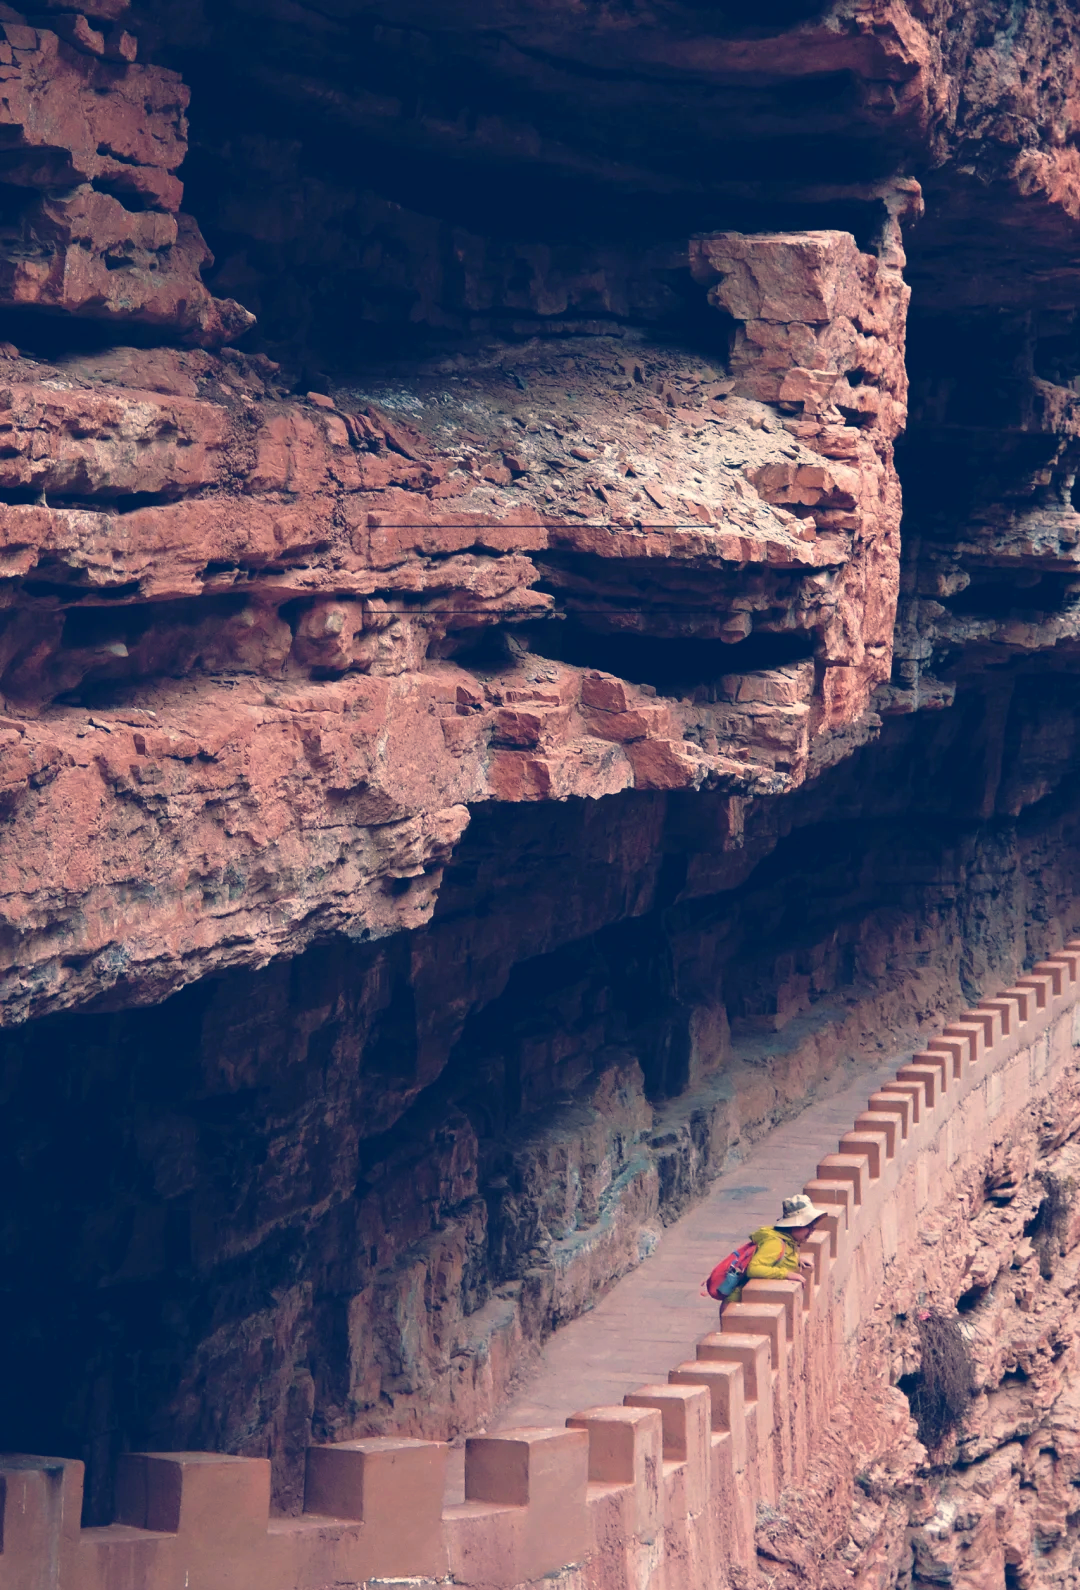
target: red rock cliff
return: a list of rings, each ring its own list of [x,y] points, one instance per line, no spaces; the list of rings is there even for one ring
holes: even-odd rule
[[[1074,928],[1078,503],[1076,18],[1051,4],[800,3],[656,9],[410,0],[388,21],[370,6],[135,6],[101,0],[95,10],[3,11],[0,200],[0,742],[3,1083],[17,1185],[5,1241],[9,1332],[37,1393],[12,1416],[9,1445],[86,1451],[90,1516],[105,1516],[115,1453],[133,1445],[207,1444],[274,1455],[277,1502],[296,1507],[300,1456],[312,1434],[470,1427],[497,1403],[539,1339],[611,1283],[741,1147],[846,1070],[1003,981]]]

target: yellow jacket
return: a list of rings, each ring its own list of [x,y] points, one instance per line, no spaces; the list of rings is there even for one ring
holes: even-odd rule
[[[749,1239],[756,1244],[756,1251],[748,1266],[747,1279],[784,1279],[799,1269],[799,1258],[795,1241],[784,1233],[768,1226],[753,1231]]]

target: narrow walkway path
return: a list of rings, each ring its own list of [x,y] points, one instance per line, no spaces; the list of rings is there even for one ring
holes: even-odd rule
[[[877,1086],[894,1079],[897,1067],[911,1059],[908,1050],[859,1073],[844,1090],[810,1104],[798,1117],[773,1129],[748,1151],[743,1163],[718,1177],[707,1197],[662,1233],[655,1253],[622,1280],[590,1311],[556,1331],[513,1401],[493,1420],[490,1429],[562,1425],[569,1415],[592,1406],[621,1404],[624,1395],[642,1384],[666,1381],[669,1370],[694,1355],[696,1342],[717,1325],[717,1304],[699,1295],[701,1282],[717,1260],[779,1214],[781,1199],[814,1177],[820,1157],[833,1151]],[[446,1502],[460,1502],[464,1496],[464,1448],[452,1450]]]

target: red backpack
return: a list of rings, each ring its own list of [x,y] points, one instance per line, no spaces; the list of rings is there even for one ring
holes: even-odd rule
[[[750,1241],[731,1252],[716,1265],[703,1285],[709,1296],[722,1302],[742,1284],[749,1264],[757,1250],[756,1244]]]

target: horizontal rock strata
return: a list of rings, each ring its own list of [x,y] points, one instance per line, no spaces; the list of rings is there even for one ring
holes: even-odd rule
[[[455,399],[421,384],[433,427],[425,431],[356,396],[284,400],[265,361],[131,352],[124,367],[113,353],[40,368],[13,358],[0,486],[41,500],[5,510],[1,535],[9,608],[0,643],[0,689],[6,698],[8,846],[9,1019],[66,1007],[118,985],[126,998],[152,999],[217,966],[260,963],[340,927],[365,938],[415,926],[428,918],[443,864],[476,802],[598,797],[626,789],[722,788],[739,797],[796,788],[829,740],[867,721],[870,689],[889,674],[900,508],[890,444],[903,417],[903,284],[839,233],[696,244],[699,274],[742,283],[715,292],[746,320],[730,382],[607,348],[593,412],[560,413],[506,401],[507,370],[474,374],[493,451],[474,433],[453,452]],[[646,637],[654,647],[635,683],[573,661]],[[739,645],[775,652],[777,666],[739,670]],[[484,630],[506,636],[485,661]],[[783,420],[762,398],[802,414]],[[52,833],[47,852],[29,836]],[[860,363],[857,395],[846,377]]]
[[[190,5],[42,3],[0,13],[0,1122],[13,1188],[1,1216],[3,1359],[20,1370],[0,1410],[0,1446],[84,1460],[84,1522],[123,1518],[98,1564],[149,1590],[197,1490],[264,1545],[268,1493],[279,1569],[300,1589],[306,1517],[346,1507],[332,1461],[305,1454],[332,1442],[455,1438],[489,1421],[555,1328],[586,1311],[747,1146],[889,1050],[904,1056],[901,1096],[928,1095],[949,1058],[1011,1009],[1009,990],[1077,930],[1078,383],[1077,17],[1047,0],[781,0],[621,9],[555,0],[422,0]],[[738,1571],[690,1531],[681,1557],[695,1585],[1064,1587],[1075,1577],[1071,1403],[1072,1073],[1063,1050],[1057,1090],[987,1112],[977,1145],[926,1138],[942,1216],[887,1266],[868,1226],[831,1317],[854,1366],[830,1404],[818,1370],[749,1512],[733,1464],[721,1490]],[[660,1572],[660,1486],[673,1408],[693,1406],[706,1450],[705,1398],[684,1375],[659,1437],[651,1404],[581,1421],[551,1449],[578,1489],[554,1494],[547,1573],[592,1554],[592,1590]],[[903,1392],[923,1375],[918,1316],[929,1294],[954,1307],[978,1373],[970,1419],[935,1453],[913,1443]],[[8,1470],[0,1584],[39,1485],[59,1493],[74,1540],[74,1471]],[[825,1187],[883,1183],[889,1136],[862,1117]],[[476,1447],[470,1517],[524,1501],[502,1488],[504,1449]],[[461,1568],[468,1582],[526,1582],[538,1561],[513,1531],[502,1557]],[[335,1525],[307,1588],[368,1572]],[[159,1469],[133,1451],[227,1448],[230,1464]],[[635,1502],[599,1467],[605,1440],[633,1451]],[[401,1446],[427,1474],[426,1541],[442,1538],[431,1448]],[[687,1458],[685,1512],[704,1505],[704,1469]],[[217,1547],[184,1568],[213,1584]],[[738,1377],[709,1370],[717,1411]],[[388,1567],[411,1578],[434,1571],[424,1555]]]

